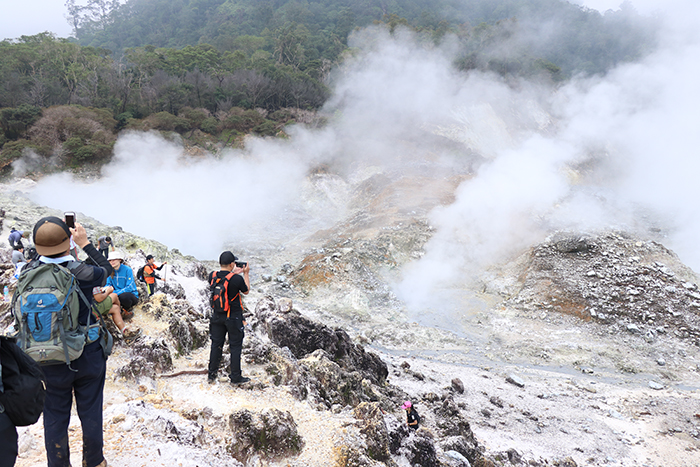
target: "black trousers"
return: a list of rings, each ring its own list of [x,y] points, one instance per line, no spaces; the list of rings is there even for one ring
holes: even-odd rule
[[[13,467],[15,464],[16,458],[18,454],[18,434],[14,425],[10,420],[9,416],[3,410],[0,414],[0,467]]]
[[[72,371],[66,364],[56,364],[43,367],[46,378],[47,390],[43,413],[45,445],[49,467],[67,467],[71,466],[68,430],[71,416],[72,402],[75,397],[77,411],[82,427],[83,466],[94,467],[103,462],[103,393],[106,371],[106,360],[100,344],[96,342],[86,346],[82,355],[71,363]]]
[[[129,292],[125,292],[118,295],[120,303],[123,308],[128,311],[132,308],[138,303],[138,299],[133,293]]]
[[[210,320],[210,336],[212,341],[208,371],[209,380],[216,379],[223,351],[223,348],[226,336],[228,333],[231,359],[230,376],[231,381],[235,381],[241,377],[241,361],[242,345],[244,334],[243,317],[241,312],[231,314],[230,318],[226,318],[226,313],[214,313]]]

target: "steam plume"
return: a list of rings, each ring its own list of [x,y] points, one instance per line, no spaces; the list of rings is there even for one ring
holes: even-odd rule
[[[76,210],[204,258],[215,258],[224,243],[281,242],[308,229],[332,224],[338,217],[317,219],[300,205],[300,187],[311,166],[330,160],[342,167],[347,180],[362,178],[355,168],[373,166],[386,171],[409,171],[435,165],[460,167],[473,151],[481,156],[484,164],[456,190],[454,203],[431,212],[430,221],[437,230],[422,259],[408,266],[395,290],[412,307],[422,306],[446,288],[463,286],[480,271],[519,252],[555,229],[626,228],[644,232],[649,222],[662,223],[671,246],[688,265],[700,271],[700,257],[694,241],[700,235],[697,189],[700,93],[696,84],[700,62],[698,6],[689,0],[658,4],[665,9],[665,33],[659,50],[637,63],[622,65],[605,76],[574,80],[555,92],[531,82],[508,83],[484,73],[457,74],[451,66],[452,50],[448,41],[440,48],[426,50],[407,32],[392,36],[371,27],[352,38],[361,55],[336,72],[334,96],[325,108],[335,114],[325,131],[298,129],[289,141],[252,140],[246,151],[183,160],[180,147],[153,134],[124,134],[118,142],[114,161],[105,168],[103,181],[84,185],[66,175],[45,179],[34,194],[38,201],[58,208]],[[428,131],[464,144],[461,156],[438,146],[426,148],[420,136]],[[228,206],[212,201],[222,194],[230,199]],[[405,141],[412,141],[415,151],[407,151]]]

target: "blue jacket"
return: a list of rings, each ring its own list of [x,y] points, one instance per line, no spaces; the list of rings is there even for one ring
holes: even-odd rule
[[[114,288],[114,292],[118,295],[122,293],[129,292],[133,293],[138,299],[138,291],[134,279],[133,271],[129,266],[122,264],[117,271],[115,268],[113,275],[109,276],[106,282],[106,286],[111,286]]]

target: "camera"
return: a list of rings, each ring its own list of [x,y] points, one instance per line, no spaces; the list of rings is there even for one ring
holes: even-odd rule
[[[248,263],[246,262],[235,262],[235,265],[240,268],[244,268],[246,267]]]
[[[75,228],[75,213],[73,212],[65,212],[64,214],[65,218],[65,222],[68,227],[71,228]]]

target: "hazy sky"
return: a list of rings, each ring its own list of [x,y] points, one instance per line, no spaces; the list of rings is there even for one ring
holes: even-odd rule
[[[618,9],[621,4],[625,0],[569,0],[570,3],[578,4],[586,6],[589,8],[598,10],[604,12],[610,9],[614,10]],[[653,10],[659,5],[663,5],[663,0],[631,0],[631,2],[640,13],[648,13]]]
[[[49,30],[60,37],[69,37],[71,29],[65,17],[66,13],[65,0],[0,0],[0,39],[13,39],[25,35],[32,35]]]
[[[0,40],[17,38],[23,35],[32,35],[49,30],[60,37],[69,37],[71,29],[65,17],[66,13],[65,0],[0,0]],[[578,3],[603,12],[609,9],[617,9],[623,0],[571,0],[572,3]],[[663,4],[661,0],[633,0],[632,2],[640,12],[647,12],[655,5]]]

